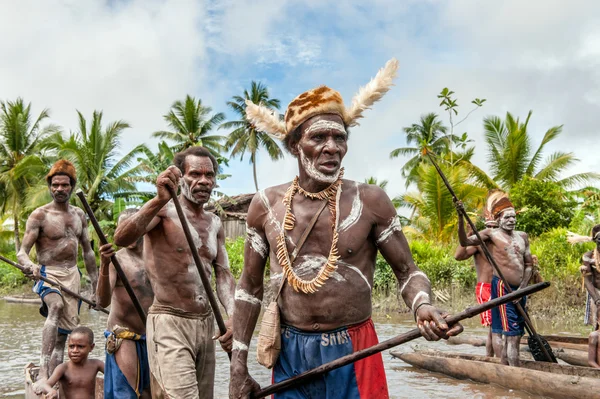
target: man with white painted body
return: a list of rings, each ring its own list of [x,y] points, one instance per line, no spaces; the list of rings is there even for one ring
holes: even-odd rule
[[[377,339],[371,319],[372,307],[371,298],[376,256],[379,250],[391,266],[400,284],[402,297],[413,312],[423,336],[431,341],[459,333],[462,328],[459,324],[449,329],[441,313],[430,304],[430,282],[414,263],[394,207],[385,192],[378,187],[344,179],[341,163],[347,151],[348,133],[341,98],[335,90],[322,86],[299,96],[291,102],[286,113],[287,132],[283,140],[285,146],[298,161],[299,175],[294,181],[260,191],[253,199],[248,212],[244,268],[236,290],[233,350],[231,368],[230,398],[244,398],[259,388],[248,372],[247,362],[250,341],[260,312],[264,289],[263,279],[266,262],[270,261],[271,289],[277,292],[284,277],[286,280],[278,302],[282,326],[282,348],[273,373],[274,382],[282,381],[327,362],[377,343]],[[382,358],[379,354],[333,371],[302,386],[276,394],[274,398],[387,398],[388,394]],[[319,217],[292,265],[290,259],[301,236],[325,200],[328,204]],[[263,131],[268,129],[255,115],[261,111],[249,102],[246,111],[250,121]],[[310,107],[315,104],[316,110],[306,113],[302,106]],[[292,121],[297,114],[303,115],[300,120]]]
[[[476,299],[479,304],[485,303],[491,299],[491,285],[493,274],[493,268],[487,259],[481,248],[477,246],[464,247],[459,245],[454,256],[456,260],[463,261],[473,257],[477,280],[476,291]],[[482,326],[488,328],[488,336],[486,342],[486,355],[490,357],[494,356],[493,342],[491,324],[492,324],[491,309],[480,314],[480,321]],[[495,223],[485,223],[490,228],[495,227]],[[473,235],[471,231],[469,235]]]
[[[531,255],[528,237],[525,232],[515,231],[516,219],[516,213],[514,207],[506,197],[495,204],[493,213],[498,223],[498,228],[487,228],[480,232],[481,239],[485,242],[508,284],[514,290],[526,287],[531,277],[533,260]],[[513,366],[519,366],[519,359],[520,341],[524,331],[524,321],[517,311],[515,306],[517,302],[525,309],[526,298],[492,309],[492,340],[495,354],[501,353],[501,362]],[[458,212],[458,233],[460,245],[464,247],[477,246],[481,245],[481,241],[474,235],[467,237],[462,212],[463,203],[458,201],[456,205]],[[492,279],[492,300],[507,293],[502,282],[494,269],[494,275]],[[503,345],[503,337],[505,337],[505,342]]]
[[[157,196],[145,204],[136,214],[119,225],[115,233],[115,244],[128,247],[144,234],[144,254],[145,264],[155,297],[147,318],[147,336],[149,360],[151,372],[151,388],[153,397],[186,398],[213,398],[215,365],[214,330],[214,318],[175,208],[171,200],[169,189],[181,188],[179,199],[185,214],[199,254],[207,268],[203,271],[210,277],[214,268],[218,298],[229,316],[233,315],[235,282],[230,271],[225,245],[224,231],[219,218],[203,209],[216,183],[217,161],[204,147],[192,147],[174,156],[174,164],[157,177]],[[222,347],[227,351],[231,350],[231,323],[230,319],[226,321],[227,333],[219,338]]]
[[[590,305],[592,304],[590,311],[595,311],[595,314],[591,314],[588,318],[592,321],[590,324],[594,325],[594,330],[598,330],[598,323],[600,319],[600,257],[599,253],[600,247],[600,224],[593,226],[591,234],[591,240],[596,243],[596,248],[593,250],[585,253],[582,258],[581,272],[583,273],[585,286],[589,294],[590,300]]]
[[[96,260],[87,231],[87,223],[84,212],[68,203],[76,183],[76,172],[74,167],[68,160],[59,160],[52,168],[46,178],[53,201],[33,211],[28,219],[22,245],[17,255],[19,262],[35,277],[43,276],[58,282],[75,292],[80,293],[80,274],[77,264],[78,250],[81,245],[83,259],[88,275],[91,280],[92,294],[95,295],[97,276]],[[42,381],[47,380],[57,366],[63,361],[65,344],[68,335],[79,323],[79,300],[42,281],[37,281],[33,290],[42,298],[42,306],[39,312],[47,318],[42,331],[42,342],[39,377],[33,388],[41,394]],[[28,255],[35,244],[38,264],[33,263]]]

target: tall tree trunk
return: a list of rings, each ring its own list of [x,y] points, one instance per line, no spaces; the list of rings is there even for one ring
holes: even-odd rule
[[[256,165],[256,159],[255,154],[252,154],[252,159],[251,159],[253,166],[253,174],[256,191],[258,192],[259,190],[257,182]]]

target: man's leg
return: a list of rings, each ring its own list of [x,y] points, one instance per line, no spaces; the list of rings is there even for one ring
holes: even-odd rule
[[[49,376],[51,359],[53,353],[57,342],[58,330],[58,322],[62,316],[64,304],[61,295],[54,292],[51,292],[44,296],[43,300],[46,304],[48,308],[48,316],[46,319],[42,332],[42,344],[40,362],[40,370],[37,381],[43,381],[47,380]],[[40,385],[36,383],[34,387],[35,392],[39,394],[42,393]],[[63,343],[63,351],[64,349],[64,341]]]
[[[491,327],[491,325],[488,329],[488,334],[486,342],[486,356],[491,357],[493,357],[495,352],[493,344],[493,337]]]
[[[137,350],[135,342],[130,340],[123,340],[118,350],[115,354],[115,360],[119,368],[129,384],[135,392],[139,388],[137,387],[138,369],[138,363]]]
[[[506,348],[503,335],[498,333],[493,333],[492,336],[493,348],[495,353],[500,355],[501,363],[507,365],[508,365],[508,362]]]
[[[198,390],[202,399],[212,399],[214,396],[214,385],[216,361],[215,354],[215,341],[211,339],[214,335],[214,321],[213,317],[207,317],[206,319],[198,322],[197,339],[198,347],[198,351],[196,355],[196,377],[198,385]]]
[[[515,336],[506,336],[506,342],[508,362],[509,366],[520,367],[520,347],[521,335]]]
[[[56,367],[63,362],[64,356],[64,351],[68,335],[63,333],[57,332],[57,336],[55,346],[50,359],[49,370],[48,374],[51,375]]]

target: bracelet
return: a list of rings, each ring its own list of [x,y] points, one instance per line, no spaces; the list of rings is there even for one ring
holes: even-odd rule
[[[421,306],[426,305],[432,306],[431,303],[425,302],[420,303],[415,309],[414,312],[414,318],[416,322],[416,315],[418,310]]]

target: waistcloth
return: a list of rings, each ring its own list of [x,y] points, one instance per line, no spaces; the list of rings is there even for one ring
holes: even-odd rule
[[[478,304],[482,304],[489,301],[491,297],[491,284],[489,283],[478,282],[476,286],[476,299]],[[491,326],[492,322],[492,317],[491,310],[487,310],[487,311],[480,313],[480,321],[482,326],[487,327]]]
[[[508,336],[522,336],[524,333],[525,322],[518,312],[514,303],[510,302],[492,309],[492,333],[502,334]],[[492,299],[508,294],[503,283],[497,276],[493,276],[492,281]],[[526,301],[526,296],[518,300],[524,310],[525,309]],[[511,285],[510,287],[513,291],[518,289],[520,287]]]
[[[215,344],[212,338],[214,334],[214,318],[210,310],[202,315],[192,313],[184,310],[162,305],[151,305],[147,320],[147,342],[151,379],[152,398],[159,398],[182,399],[193,398],[212,399],[214,394],[215,360]]]
[[[279,382],[326,363],[355,352],[377,344],[378,340],[372,320],[369,319],[362,323],[325,332],[306,332],[290,326],[282,325],[282,333],[281,352],[273,371],[273,382]],[[332,371],[298,387],[288,389],[274,396],[275,399],[310,399],[314,398],[325,399],[343,398],[352,399],[366,398],[373,399],[385,399],[389,397],[382,355],[379,353]]]
[[[112,331],[105,331],[104,334],[107,339],[105,351],[106,352],[104,382],[104,399],[137,399],[144,391],[150,387],[150,376],[147,347],[146,342],[146,336],[129,331],[127,328],[115,326]],[[116,360],[116,354],[121,346],[123,340],[130,340],[135,342],[137,357],[137,374],[135,387],[131,386],[120,368]]]
[[[54,286],[42,280],[38,280],[33,287],[33,292],[39,295],[42,301],[39,311],[43,317],[48,317],[48,307],[44,300],[45,296],[51,293],[55,293],[61,296],[63,301],[63,308],[62,315],[58,323],[58,332],[62,334],[70,334],[73,329],[79,324],[79,313],[81,304],[81,300],[63,292],[60,287]],[[61,267],[41,265],[40,274],[44,277],[59,283],[72,291],[76,293],[80,293],[80,285],[81,273],[77,266],[69,267]]]

